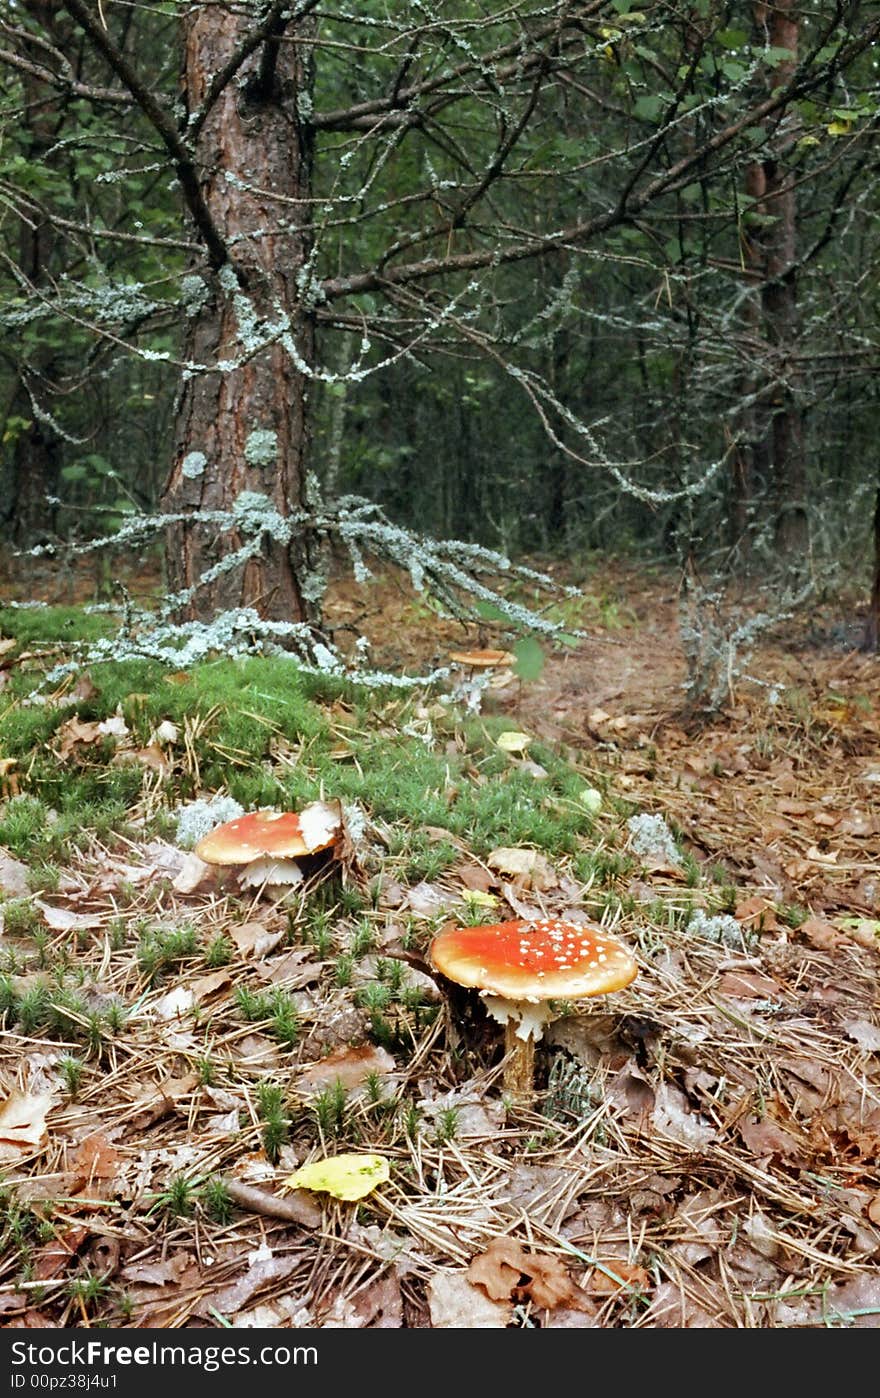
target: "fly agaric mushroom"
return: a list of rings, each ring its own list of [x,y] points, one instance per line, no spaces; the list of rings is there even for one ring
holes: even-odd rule
[[[318,801],[307,806],[299,813],[262,810],[243,815],[215,828],[195,846],[195,854],[206,863],[218,865],[243,865],[238,881],[247,886],[276,887],[290,886],[302,881],[303,875],[297,859],[328,848],[334,843],[341,825],[341,814],[337,804]]]
[[[449,928],[437,934],[428,954],[435,969],[455,983],[480,991],[489,1014],[505,1026],[504,1091],[513,1102],[528,1103],[534,1092],[534,1049],[552,1015],[551,998],[576,999],[621,990],[635,978],[638,969],[636,961],[624,945],[593,924],[578,924],[548,917],[538,921],[514,920],[499,924]]]

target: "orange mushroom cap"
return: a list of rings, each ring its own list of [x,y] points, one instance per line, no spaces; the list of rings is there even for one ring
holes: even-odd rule
[[[209,864],[249,864],[261,858],[287,859],[313,853],[333,845],[339,826],[339,818],[333,823],[328,808],[324,807],[325,819],[315,819],[313,813],[320,803],[314,803],[314,807],[304,809],[301,814],[263,810],[244,815],[217,827],[195,846],[196,855]]]
[[[435,968],[454,982],[506,1000],[538,1002],[553,998],[574,999],[621,990],[637,976],[638,964],[626,947],[594,924],[580,924],[549,918],[537,921],[515,920],[489,926],[455,927],[440,932],[431,945],[429,956]]]
[[[475,668],[486,667],[505,667],[512,666],[515,662],[516,657],[509,651],[488,649],[475,649],[467,651],[457,651],[449,653],[449,658],[455,662]]]

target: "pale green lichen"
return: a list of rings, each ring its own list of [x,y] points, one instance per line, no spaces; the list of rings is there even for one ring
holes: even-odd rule
[[[256,537],[267,533],[280,544],[286,545],[290,540],[293,526],[291,517],[282,516],[268,497],[260,492],[250,491],[242,491],[237,497],[233,505],[231,513],[234,524],[246,533]]]
[[[202,475],[207,465],[207,457],[201,451],[190,451],[183,459],[181,466],[182,475],[188,479],[196,479]]]
[[[128,603],[119,633],[78,648],[73,657],[44,676],[43,687],[57,685],[65,676],[106,661],[148,658],[182,669],[218,655],[284,655],[305,672],[339,676],[370,687],[408,688],[433,685],[450,677],[446,666],[421,675],[396,675],[369,669],[366,644],[357,645],[355,659],[345,657],[309,623],[265,620],[250,606],[223,611],[207,622],[178,622],[180,610],[224,574],[237,573],[251,560],[275,549],[287,549],[295,538],[307,541],[337,538],[349,548],[357,575],[368,575],[365,554],[401,568],[433,598],[444,614],[473,622],[479,616],[478,603],[489,602],[516,628],[552,634],[563,628],[525,605],[508,600],[482,579],[503,575],[535,581],[550,591],[561,591],[549,576],[513,565],[505,556],[477,545],[420,537],[389,521],[376,505],[359,497],[345,497],[325,505],[319,500],[315,481],[309,484],[310,506],[283,516],[269,496],[259,491],[242,491],[227,510],[194,510],[128,519],[115,535],[92,539],[68,549],[79,556],[102,549],[139,548],[172,525],[208,527],[219,534],[238,534],[239,542],[205,570],[189,588],[165,598],[156,612],[138,611]],[[319,601],[326,585],[319,557],[316,567],[301,562],[298,580],[302,597]],[[27,552],[31,557],[56,553],[57,545],[40,545]]]
[[[641,857],[659,861],[680,868],[683,861],[671,831],[661,815],[639,814],[632,817],[627,821],[627,828],[630,834],[630,844],[633,852]]]
[[[184,849],[191,849],[205,836],[218,826],[236,818],[244,814],[244,808],[230,796],[217,793],[207,800],[201,799],[177,808],[175,812],[177,819],[175,839],[177,844]]]
[[[727,914],[708,916],[703,910],[694,910],[687,924],[688,933],[700,936],[715,943],[737,951],[749,950],[757,939],[756,934],[742,927],[735,918]]]
[[[202,277],[194,274],[183,276],[180,285],[182,306],[185,313],[190,318],[196,316],[204,307],[210,298],[209,289]]]
[[[244,452],[245,459],[249,465],[264,468],[272,467],[276,464],[278,452],[278,440],[277,433],[270,429],[254,429],[249,435],[245,443]]]

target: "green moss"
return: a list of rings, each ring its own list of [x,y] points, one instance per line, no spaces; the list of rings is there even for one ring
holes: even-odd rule
[[[18,640],[21,650],[43,645],[51,646],[61,642],[67,644],[78,640],[92,641],[112,633],[116,623],[112,616],[101,613],[88,613],[81,607],[39,606],[35,607],[0,607],[0,633]]]
[[[225,792],[249,810],[261,806],[298,806],[324,793],[362,805],[370,818],[400,832],[393,852],[402,856],[402,875],[413,881],[437,878],[461,856],[455,841],[464,840],[480,858],[501,844],[538,847],[549,857],[583,854],[595,822],[577,800],[584,779],[558,752],[536,740],[528,755],[548,772],[538,780],[497,747],[497,737],[511,721],[495,717],[464,720],[454,713],[434,717],[431,741],[422,741],[414,701],[327,677],[304,675],[289,657],[219,658],[176,673],[147,660],[92,665],[90,697],[58,704],[27,705],[19,701],[36,678],[18,669],[0,707],[0,752],[15,759],[22,794],[0,810],[0,844],[29,863],[57,864],[96,834],[107,844],[127,830],[132,811],[153,774],[138,763],[113,764],[114,742],[68,744],[61,760],[62,730],[72,717],[91,723],[122,713],[134,747],[146,745],[161,722],[171,722],[179,731],[174,772],[163,788],[167,806],[154,817],[154,830],[167,832],[172,811],[202,793]],[[56,636],[59,624],[89,634],[106,621],[71,610],[53,609],[54,621],[43,611],[0,611],[7,632],[29,640]],[[354,760],[338,760],[339,730],[328,708],[342,699],[351,715],[345,738]],[[427,840],[422,832],[429,824],[449,832],[449,840]],[[183,733],[187,732],[198,762],[184,760]],[[357,897],[349,890],[344,912],[356,912]]]
[[[40,913],[27,898],[20,898],[6,900],[2,906],[4,935],[16,937],[33,936],[40,926]]]

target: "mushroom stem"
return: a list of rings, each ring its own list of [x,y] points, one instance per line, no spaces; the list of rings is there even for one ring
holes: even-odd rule
[[[518,1021],[510,1017],[505,1024],[505,1053],[503,1083],[503,1092],[512,1104],[520,1107],[529,1105],[534,1097],[535,1038],[531,1031],[525,1038],[517,1033]]]

